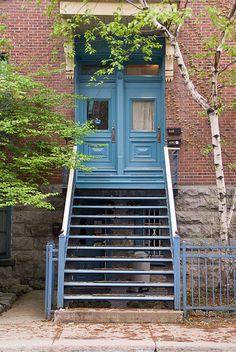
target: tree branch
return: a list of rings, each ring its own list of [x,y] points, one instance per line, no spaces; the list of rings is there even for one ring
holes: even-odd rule
[[[236,199],[236,190],[235,188],[234,193],[232,200],[232,203],[228,214],[228,218],[227,225],[228,229],[229,229],[233,215],[235,209]]]
[[[129,0],[127,0],[125,1],[132,5],[136,8],[141,11],[141,10],[144,9],[139,7],[131,1]]]
[[[176,58],[179,69],[181,73],[182,77],[190,92],[195,101],[206,111],[209,111],[211,108],[209,104],[205,98],[199,93],[191,80],[189,76],[188,70],[185,63],[178,43],[177,39],[165,26],[155,19],[154,22],[155,27],[159,30],[163,32],[169,40],[174,49],[175,58]]]
[[[236,63],[236,60],[234,60],[229,63],[222,69],[218,72],[218,76],[219,75],[225,71],[232,65]]]

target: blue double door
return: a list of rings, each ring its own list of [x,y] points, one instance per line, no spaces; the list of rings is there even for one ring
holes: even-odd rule
[[[86,142],[82,148],[84,153],[93,157],[87,164],[94,169],[88,173],[78,173],[77,178],[78,187],[89,188],[155,188],[163,184],[162,164],[163,160],[162,153],[164,141],[164,98],[162,80],[157,76],[145,76],[125,75],[123,71],[119,71],[114,77],[97,86],[91,85],[88,81],[88,77],[82,75],[78,85],[78,93],[87,98],[80,101],[76,119],[82,123],[88,120],[92,120],[95,127],[95,132],[86,138]]]

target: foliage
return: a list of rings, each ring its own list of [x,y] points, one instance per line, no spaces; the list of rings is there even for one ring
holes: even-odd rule
[[[186,1],[186,5],[181,8],[176,5],[174,0],[163,0],[159,3],[164,6],[161,11],[152,7],[142,8],[126,21],[124,12],[121,5],[113,15],[112,20],[108,23],[96,16],[87,9],[84,15],[77,15],[66,18],[55,13],[58,4],[58,0],[51,0],[48,9],[48,13],[54,16],[54,25],[53,34],[57,37],[64,37],[65,41],[73,43],[75,37],[81,33],[80,27],[87,28],[84,32],[85,43],[85,50],[88,54],[92,54],[96,53],[96,43],[98,38],[102,39],[107,43],[109,50],[109,57],[102,60],[103,68],[99,69],[93,78],[94,81],[98,75],[113,74],[116,69],[122,69],[125,62],[129,60],[133,53],[138,52],[142,53],[144,60],[150,61],[154,50],[160,48],[161,44],[157,43],[159,34],[153,22],[157,21],[164,26],[171,35],[176,36],[188,18],[192,18],[191,4],[193,1]],[[201,87],[202,82],[208,85],[209,93],[207,96],[208,103],[215,106],[219,113],[232,106],[233,102],[226,105],[222,104],[220,95],[225,86],[235,85],[235,68],[234,66],[236,53],[235,36],[235,20],[229,19],[227,14],[219,7],[206,5],[204,11],[200,13],[194,20],[199,25],[207,19],[212,27],[212,34],[202,39],[202,47],[200,51],[193,56],[189,55],[189,72],[197,87]],[[211,90],[211,81],[205,78],[211,76],[217,49],[221,42],[223,33],[226,37],[222,45],[222,51],[226,60],[218,66],[219,94],[217,101],[212,99]],[[140,5],[134,4],[134,9]],[[71,56],[75,53],[71,51]]]
[[[5,61],[0,61],[0,193],[0,207],[14,205],[18,203],[32,205],[38,207],[52,208],[48,198],[53,193],[45,193],[40,186],[48,185],[50,177],[58,170],[64,167],[87,170],[83,163],[90,157],[81,154],[75,155],[73,146],[83,143],[84,137],[91,132],[91,126],[78,124],[65,118],[60,109],[74,106],[74,96],[60,94],[48,88],[43,84],[35,81],[32,77],[18,73],[14,67]]]

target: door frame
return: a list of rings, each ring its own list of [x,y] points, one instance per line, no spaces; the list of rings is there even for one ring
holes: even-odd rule
[[[124,71],[118,71],[113,75],[106,77],[106,82],[114,83],[116,86],[116,110],[117,116],[123,117],[118,120],[116,118],[116,161],[117,175],[110,175],[111,179],[109,181],[109,175],[107,175],[107,179],[101,177],[96,179],[96,175],[88,174],[81,178],[81,174],[77,173],[77,182],[79,187],[86,188],[155,188],[159,185],[152,185],[152,178],[145,184],[144,179],[145,175],[138,179],[136,185],[134,176],[132,176],[132,182],[128,182],[128,178],[132,175],[125,175],[124,171],[125,167],[126,140],[125,125],[125,106],[124,87],[127,82],[136,83],[147,82],[147,77],[139,76],[127,76]],[[161,139],[160,152],[161,156],[160,167],[162,170],[164,166],[163,148],[165,144],[166,131],[165,120],[165,78],[164,80],[165,64],[164,56],[165,48],[165,41],[163,37],[162,40],[163,47],[157,50],[154,54],[153,60],[146,63],[156,63],[160,65],[160,71],[158,76],[148,77],[148,82],[152,82],[160,85],[160,91],[161,113],[160,119],[161,129]],[[100,45],[96,54],[90,55],[83,53],[83,46],[84,42],[81,38],[76,45],[75,85],[76,94],[79,94],[80,90],[80,82],[84,83],[89,80],[90,76],[86,75],[81,75],[81,67],[83,64],[94,65],[98,64],[102,58],[108,57],[107,51],[99,48],[104,48],[104,45]],[[144,62],[141,54],[135,54],[127,64],[138,64]],[[158,176],[160,180],[159,188],[163,188],[164,174]],[[76,120],[78,117],[78,108],[75,112]]]

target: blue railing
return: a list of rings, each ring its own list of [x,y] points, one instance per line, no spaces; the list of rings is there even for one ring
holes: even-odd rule
[[[218,243],[213,243],[205,245],[200,245],[188,244],[183,240],[182,249],[182,265],[183,277],[182,290],[184,315],[187,316],[188,311],[193,310],[203,310],[207,311],[211,310],[228,311],[236,311],[236,245],[228,246]]]
[[[46,248],[46,264],[45,285],[45,315],[46,319],[50,319],[52,314],[54,310],[54,303],[55,285],[55,281],[56,275],[55,275],[58,259],[58,250],[56,249],[53,241],[51,241],[47,243]]]

